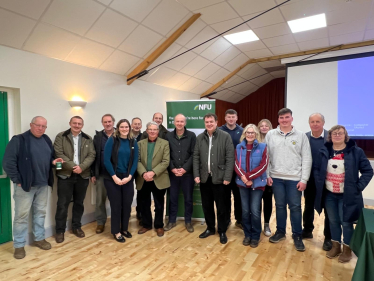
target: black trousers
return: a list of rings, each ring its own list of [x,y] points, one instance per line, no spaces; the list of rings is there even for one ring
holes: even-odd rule
[[[142,195],[142,190],[137,190],[136,201],[137,202],[136,211],[137,218],[141,218],[142,214],[141,211]]]
[[[111,210],[111,233],[116,234],[122,231],[127,231],[131,212],[131,207],[134,195],[134,188],[133,179],[124,185],[118,185],[111,179],[105,179],[105,187],[107,191],[108,198],[110,202]],[[127,175],[118,173],[117,176],[121,179],[127,177]]]
[[[217,214],[218,229],[218,233],[225,233],[227,229],[228,225],[227,220],[228,213],[227,212],[227,196],[229,187],[222,184],[213,184],[211,176],[209,176],[206,183],[200,183],[200,189],[201,195],[202,205],[207,227],[211,231],[215,231],[215,216],[214,203],[216,204]]]
[[[141,195],[142,201],[141,205],[142,223],[144,228],[152,228],[152,224],[151,201],[151,193],[154,199],[155,211],[154,228],[163,228],[164,224],[163,225],[164,207],[166,189],[158,189],[153,181],[150,182],[144,182],[141,191],[142,197]]]
[[[175,176],[175,174],[171,172],[170,174],[170,179],[171,185],[169,189],[170,194],[169,211],[169,221],[174,224],[176,221],[178,209],[178,205],[180,188],[182,188],[184,199],[184,208],[185,212],[184,213],[185,223],[191,223],[191,221],[193,210],[193,205],[192,201],[194,185],[194,180],[192,174],[185,174],[179,177]]]
[[[263,200],[263,205],[264,219],[264,223],[269,223],[272,212],[273,203],[272,202],[273,194],[272,187],[267,185],[266,184],[263,194],[262,198]]]
[[[227,195],[225,196],[226,200],[227,212],[227,224],[228,226],[231,220],[231,206],[232,204],[231,195],[231,191],[234,197],[234,215],[237,222],[241,223],[242,221],[242,209],[240,193],[239,188],[235,182],[236,176],[235,171],[231,181],[226,190],[227,191]]]
[[[84,204],[83,204],[86,194],[87,188],[89,183],[89,179],[84,179],[78,174],[72,173],[71,177],[64,179],[58,177],[57,191],[58,197],[57,208],[55,217],[56,223],[56,233],[64,233],[66,228],[66,223],[68,212],[68,208],[73,196],[72,222],[72,228],[75,229],[81,228],[81,219],[84,212]]]
[[[314,215],[315,213],[314,206],[316,194],[316,189],[315,180],[313,175],[313,171],[312,170],[311,175],[309,180],[307,183],[307,187],[304,192],[305,204],[305,206],[303,214],[303,231],[308,232],[312,232],[314,228]],[[331,234],[329,220],[326,210],[324,209],[325,218],[324,223],[324,233],[325,239],[331,239]],[[321,201],[324,202],[324,200]]]

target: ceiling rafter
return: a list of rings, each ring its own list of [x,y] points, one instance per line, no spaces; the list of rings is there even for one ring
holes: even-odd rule
[[[193,15],[182,25],[169,37],[155,50],[143,61],[129,74],[128,73],[127,79],[128,79],[140,73],[145,70],[169,47],[191,26],[201,15],[202,14],[198,13]],[[131,85],[137,78],[135,78],[128,81],[127,80],[127,85]]]
[[[311,50],[292,53],[288,54],[280,55],[256,59],[251,59],[244,63],[224,78],[222,79],[203,93],[202,92],[201,97],[204,97],[208,95],[213,92],[236,74],[245,67],[250,64],[269,61],[301,56],[314,54],[317,53],[321,53],[329,50],[331,47],[322,48]],[[374,45],[374,40],[369,41],[361,42],[358,43],[346,44],[334,48],[334,51],[349,49],[354,48],[367,46]]]

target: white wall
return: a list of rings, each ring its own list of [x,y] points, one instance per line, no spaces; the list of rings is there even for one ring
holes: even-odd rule
[[[294,119],[293,123],[297,129],[305,132],[310,131],[308,120],[311,113],[318,112],[322,113],[326,119],[325,128],[328,129],[337,124],[338,120],[338,76],[337,61],[315,64],[290,67],[288,68],[287,79],[287,102],[286,106],[292,110]],[[374,46],[364,47],[334,52],[324,53],[312,58],[310,60],[361,53],[374,51]],[[374,178],[369,184],[363,192],[365,204],[374,205]],[[302,57],[283,59],[281,63],[290,63],[295,62],[307,56]],[[374,161],[370,158],[372,166],[374,166]]]
[[[48,121],[48,127],[46,131],[53,141],[58,133],[69,128],[68,121],[74,115],[80,115],[85,121],[84,132],[92,136],[95,129],[102,130],[101,116],[106,113],[112,113],[117,120],[124,118],[130,119],[137,116],[143,119],[143,130],[146,122],[150,121],[154,112],[160,112],[166,115],[166,101],[199,99],[199,95],[163,87],[139,80],[134,82],[131,86],[126,86],[126,77],[98,70],[72,64],[30,53],[6,47],[0,45],[0,87],[13,88],[14,96],[15,112],[9,112],[10,119],[20,113],[20,129],[10,121],[11,129],[18,133],[28,130],[31,119],[37,115],[43,115]],[[55,225],[54,217],[57,203],[56,184],[49,200],[47,211],[46,228],[50,228]],[[71,108],[68,102],[74,96],[79,96],[87,102],[86,108],[78,110]],[[91,184],[88,189],[85,201],[85,215],[93,213],[95,208],[91,203]],[[19,92],[19,98],[18,105],[21,109],[17,114],[17,96]]]

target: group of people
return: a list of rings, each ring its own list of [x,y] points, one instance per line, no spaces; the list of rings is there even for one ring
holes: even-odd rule
[[[56,243],[63,243],[67,220],[68,206],[73,200],[72,231],[80,239],[86,235],[81,228],[81,221],[84,210],[83,203],[90,180],[96,187],[96,234],[104,232],[107,216],[105,203],[108,196],[111,209],[111,232],[115,240],[122,243],[132,236],[128,227],[134,193],[134,178],[137,191],[137,203],[136,210],[140,228],[137,234],[144,234],[154,227],[159,237],[176,226],[179,193],[181,188],[184,196],[184,211],[185,227],[188,232],[194,232],[192,221],[193,206],[192,197],[194,185],[199,183],[203,210],[207,228],[198,238],[206,238],[218,232],[220,244],[227,244],[226,232],[231,222],[231,191],[234,199],[235,226],[244,229],[243,245],[255,248],[259,244],[261,232],[274,244],[286,239],[287,204],[290,211],[292,236],[296,250],[305,251],[303,240],[313,238],[314,209],[320,214],[324,208],[325,218],[323,248],[330,259],[339,256],[339,262],[348,262],[352,255],[349,246],[355,224],[363,207],[362,192],[373,176],[373,170],[363,151],[350,139],[344,126],[336,125],[328,131],[324,129],[324,116],[317,112],[309,117],[310,132],[304,133],[295,129],[291,109],[283,108],[278,113],[278,127],[274,130],[270,121],[266,119],[261,120],[258,125],[250,124],[243,128],[237,124],[238,113],[230,108],[225,114],[226,125],[219,127],[217,117],[213,112],[204,116],[205,131],[197,136],[186,128],[187,124],[186,117],[180,113],[174,117],[175,130],[169,132],[162,124],[163,118],[162,113],[154,113],[152,121],[147,123],[145,132],[141,132],[142,120],[136,117],[131,120],[121,119],[115,124],[115,118],[110,114],[105,114],[101,119],[103,130],[97,131],[93,139],[82,131],[84,120],[79,116],[72,117],[69,123],[70,129],[58,134],[53,144],[46,134],[47,120],[40,116],[33,118],[28,131],[12,138],[6,149],[3,160],[3,168],[15,185],[14,198],[15,202],[14,233],[14,257],[18,259],[24,258],[29,212],[33,208],[33,221],[34,245],[45,250],[51,249],[51,244],[45,240],[44,224],[49,186],[53,187],[54,176],[52,168],[56,167],[58,200],[56,214]],[[275,199],[277,228],[273,236],[269,225],[272,209],[273,193]],[[164,213],[165,195],[167,191],[170,199],[168,223],[164,226]],[[301,199],[303,191],[305,199],[305,209],[302,217]],[[154,221],[151,210],[151,193],[154,200]],[[264,214],[264,226],[261,225],[261,208]]]

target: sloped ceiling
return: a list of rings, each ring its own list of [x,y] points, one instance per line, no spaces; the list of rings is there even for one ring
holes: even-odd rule
[[[283,2],[283,0],[85,0],[0,0],[0,44],[69,62],[123,75],[128,74],[194,13],[202,13],[201,17],[154,62],[154,66],[274,6]],[[252,29],[261,40],[234,46],[222,37],[216,39],[156,69],[140,79],[156,84],[198,94],[202,93],[251,58],[258,58],[350,43],[366,41],[374,39],[374,0],[291,0],[290,2],[239,27],[229,33]],[[285,72],[279,61],[270,61],[247,66],[218,89],[212,97],[236,103],[272,79],[285,76]],[[328,27],[310,31],[292,34],[286,21],[326,12]],[[226,88],[242,82],[246,82],[227,90]]]

